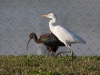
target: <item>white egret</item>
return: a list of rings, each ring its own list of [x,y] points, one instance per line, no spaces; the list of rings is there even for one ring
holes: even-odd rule
[[[43,17],[50,18],[51,19],[49,23],[49,27],[51,31],[61,42],[65,44],[65,45],[69,50],[70,51],[62,52],[61,52],[57,54],[64,53],[71,53],[72,51],[72,55],[73,57],[73,52],[71,48],[70,44],[79,43],[85,44],[86,42],[80,37],[72,31],[59,25],[56,25],[55,27],[54,23],[56,22],[56,15],[53,13],[49,13],[51,14],[46,14],[42,15]]]

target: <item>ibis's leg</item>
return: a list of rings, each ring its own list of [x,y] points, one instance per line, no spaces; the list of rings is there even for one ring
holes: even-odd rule
[[[48,57],[49,55],[49,47],[47,45],[46,47],[48,51]]]
[[[52,56],[54,56],[54,52],[52,50]]]
[[[52,50],[51,55],[51,57],[54,55]]]
[[[48,49],[48,57],[50,53]]]
[[[48,51],[48,55],[49,57],[49,53],[51,52],[51,47],[47,46],[46,47]]]

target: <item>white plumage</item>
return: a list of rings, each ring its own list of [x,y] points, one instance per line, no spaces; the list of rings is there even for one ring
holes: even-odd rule
[[[53,13],[49,13],[51,14],[46,14],[41,16],[48,18],[52,18],[51,19],[49,23],[49,27],[51,31],[60,41],[64,43],[69,50],[69,51],[65,53],[69,53],[72,52],[73,54],[73,52],[69,44],[78,43],[80,43],[85,44],[86,42],[80,37],[72,31],[59,25],[55,25],[57,26],[53,25],[56,21],[56,17]],[[61,52],[60,51],[60,53],[61,53]],[[62,51],[62,53],[63,53],[63,52]]]

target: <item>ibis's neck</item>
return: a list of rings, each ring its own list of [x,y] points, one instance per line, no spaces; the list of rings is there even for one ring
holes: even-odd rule
[[[34,39],[33,37],[34,41],[38,44],[42,42],[37,38],[37,37],[36,35]]]
[[[50,29],[52,33],[55,27],[53,24],[56,22],[56,18],[53,18],[51,21],[50,19],[49,26]]]

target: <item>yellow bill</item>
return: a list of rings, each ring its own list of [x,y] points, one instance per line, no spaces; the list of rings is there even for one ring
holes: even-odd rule
[[[41,16],[48,18],[48,14],[44,14]]]

